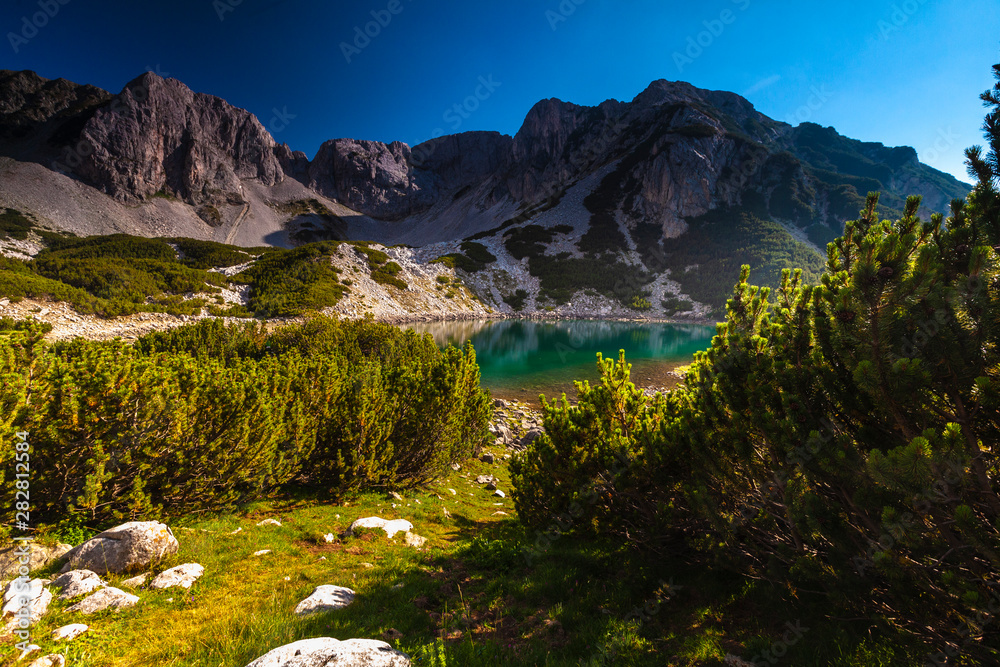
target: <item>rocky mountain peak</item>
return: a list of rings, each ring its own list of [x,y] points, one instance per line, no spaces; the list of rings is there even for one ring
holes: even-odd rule
[[[150,71],[129,82],[107,105],[98,109],[83,127],[79,138],[93,148],[73,170],[81,179],[120,201],[127,202],[141,201],[158,192],[165,192],[202,208],[215,221],[214,211],[221,205],[238,205],[243,203],[241,180],[252,179],[272,186],[285,178],[274,140],[254,115],[217,97],[194,92],[177,79],[165,79]]]

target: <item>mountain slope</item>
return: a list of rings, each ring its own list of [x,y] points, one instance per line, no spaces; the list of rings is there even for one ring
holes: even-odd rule
[[[705,312],[690,301],[718,310],[743,261],[752,263],[758,283],[773,284],[789,262],[813,274],[820,266],[819,250],[840,233],[844,220],[855,217],[868,190],[879,190],[890,216],[908,194],[923,194],[926,213],[945,210],[951,199],[967,195],[968,186],[919,162],[915,150],[854,141],[813,123],[792,127],[759,114],[747,100],[732,93],[702,90],[681,82],[656,81],[629,103],[610,100],[591,108],[549,99],[534,105],[514,138],[489,131],[445,136],[411,148],[405,144],[336,138],[323,144],[313,159],[276,143],[253,115],[210,95],[195,93],[178,81],[147,73],[129,83],[118,95],[61,80],[49,81],[29,72],[1,72],[0,80],[0,204],[25,212],[45,226],[83,234],[123,232],[138,235],[186,236],[242,245],[296,245],[313,240],[350,238],[421,247],[426,260],[462,254],[462,242],[481,242],[496,261],[462,270],[484,299],[501,311],[524,301],[528,310],[564,310],[574,303],[621,313]]]

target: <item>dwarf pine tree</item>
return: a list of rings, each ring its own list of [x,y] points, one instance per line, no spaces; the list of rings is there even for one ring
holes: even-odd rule
[[[601,533],[629,535],[634,544],[657,550],[686,530],[687,546],[750,575],[823,594],[837,608],[876,618],[928,640],[945,655],[1000,656],[1000,650],[1000,350],[1000,64],[997,87],[981,96],[990,109],[984,127],[990,147],[968,149],[969,169],[978,182],[966,201],[953,201],[948,217],[919,218],[920,198],[910,197],[899,220],[881,220],[877,194],[871,192],[858,220],[846,223],[843,235],[828,246],[827,268],[818,285],[803,285],[801,272],[785,271],[776,291],[749,286],[749,268],[745,267],[710,350],[697,354],[683,387],[667,398],[631,404],[635,389],[604,368],[602,396],[582,386],[579,405],[546,406],[546,437],[540,438],[513,464],[516,503],[523,520],[540,527],[552,522],[580,491],[614,480],[613,492],[577,506],[576,526],[596,526]],[[634,416],[650,426],[630,431],[620,426]],[[620,467],[611,450],[623,453],[627,475]]]

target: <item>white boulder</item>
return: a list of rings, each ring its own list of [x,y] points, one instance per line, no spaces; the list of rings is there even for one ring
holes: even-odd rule
[[[173,587],[177,587],[190,588],[204,573],[204,567],[196,563],[187,563],[169,569],[157,575],[150,584],[150,587],[156,589],[163,589]]]
[[[52,632],[52,639],[55,641],[70,641],[81,635],[89,630],[89,625],[78,623],[60,627]]]
[[[391,520],[387,520],[377,517],[369,517],[356,520],[352,523],[348,532],[352,535],[356,528],[383,529],[390,539],[398,532],[406,533],[412,531],[413,526],[409,521],[401,519]]]
[[[333,585],[319,585],[312,594],[297,605],[294,611],[296,615],[305,615],[344,608],[353,602],[356,593],[351,589]]]
[[[86,614],[90,614],[110,608],[117,610],[133,606],[139,601],[138,597],[127,593],[117,588],[109,587],[100,590],[83,599],[78,603],[66,609],[67,612],[80,612]]]
[[[67,553],[68,561],[61,572],[80,569],[90,570],[98,574],[117,573],[148,567],[151,563],[178,551],[179,545],[170,528],[164,524],[153,521],[146,522],[129,522],[103,532]]]
[[[411,663],[407,655],[394,649],[385,642],[369,639],[353,639],[342,641],[331,638],[315,638],[295,642],[275,649],[248,664],[246,667],[410,667]]]
[[[69,599],[93,592],[93,591],[106,586],[106,584],[95,572],[84,569],[67,572],[60,575],[53,580],[52,585],[62,589],[57,598],[64,600]]]

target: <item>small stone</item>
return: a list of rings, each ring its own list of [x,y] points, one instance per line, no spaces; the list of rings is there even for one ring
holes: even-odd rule
[[[486,452],[488,453],[483,453],[480,457],[481,461],[488,464],[493,464],[495,460],[494,454]]]
[[[271,549],[264,549],[253,553],[252,556],[257,557],[265,555],[271,553]]]
[[[78,623],[64,626],[57,629],[52,632],[52,639],[55,641],[70,641],[81,635],[89,630],[89,625]]]
[[[501,490],[496,490],[493,495],[500,498],[505,498],[505,493]]]
[[[355,593],[352,589],[331,585],[322,585],[315,588],[312,594],[297,605],[294,611],[296,615],[307,615],[320,612],[340,609],[349,605],[354,601]]]
[[[324,535],[324,539],[326,543],[331,543],[335,541],[335,537],[333,533],[328,533]]]
[[[63,600],[72,598],[87,594],[106,585],[97,574],[89,570],[74,570],[58,576],[52,583],[52,585],[62,589],[58,597]]]
[[[368,569],[376,567],[372,564],[367,562],[364,562],[360,564],[362,565],[362,566]]]
[[[400,532],[408,532],[413,529],[413,525],[408,521],[402,519],[392,520],[387,520],[377,517],[368,517],[355,520],[347,532],[352,535],[356,528],[365,528],[376,529],[380,528],[385,531],[388,537],[392,538],[395,533]]]
[[[452,470],[457,472],[457,471],[461,470],[461,465],[457,463],[452,463],[451,466]]]
[[[272,518],[268,518],[257,523],[256,526],[276,526],[280,527],[282,524],[277,520]]]
[[[51,592],[45,586],[51,582],[47,579],[35,579],[25,582],[20,579],[15,579],[6,585],[3,595],[3,606],[0,612],[0,618],[6,618],[15,614],[25,606],[30,610],[30,619],[32,623],[36,622],[46,613],[53,597]],[[9,629],[18,624],[17,618],[13,618],[9,621],[12,625]],[[0,625],[0,633],[4,629]]]
[[[490,475],[480,475],[475,479],[476,483],[481,484],[489,484],[494,482],[494,477]]]
[[[454,489],[450,488],[446,489],[453,495],[457,495],[457,491]]]
[[[239,527],[233,531],[228,534],[233,535],[234,535],[242,531],[242,527]]]
[[[64,655],[58,654],[51,654],[39,658],[30,663],[27,667],[65,667],[66,663]]]
[[[120,583],[120,586],[131,588],[140,588],[145,584],[150,573],[144,573],[125,580]]]
[[[399,493],[395,492],[391,492],[390,495],[393,499],[400,501],[404,500],[402,496]]]
[[[36,644],[31,644],[23,648],[21,655],[20,654],[18,661],[22,660],[33,652],[40,651],[41,647]]]
[[[493,491],[497,490],[497,486],[495,482],[490,482],[485,486],[486,490]]]
[[[116,611],[120,609],[133,606],[139,601],[138,597],[113,587],[107,587],[92,594],[78,603],[66,609],[67,612],[80,612],[86,614],[90,614],[110,608]]]
[[[405,545],[415,548],[421,548],[427,543],[427,539],[414,533],[408,532],[405,535]]]
[[[190,588],[204,573],[204,567],[196,563],[187,563],[167,570],[161,573],[150,583],[150,587],[154,589],[162,589],[174,587]]]
[[[384,632],[381,636],[387,641],[397,641],[403,638],[403,634],[399,631],[393,628],[390,628]]]

